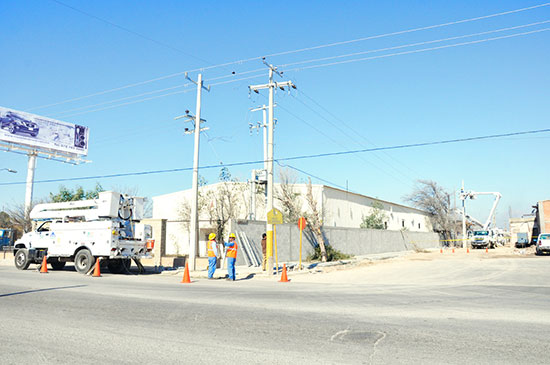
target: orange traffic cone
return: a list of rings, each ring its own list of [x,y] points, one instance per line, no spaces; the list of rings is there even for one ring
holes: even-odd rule
[[[289,282],[288,278],[287,277],[287,273],[286,264],[283,264],[283,268],[281,278],[279,281],[280,282]]]
[[[99,257],[96,261],[96,262],[93,274],[92,276],[95,277],[101,277],[100,268],[100,259]]]
[[[441,247],[440,249],[440,253],[443,253],[443,249]]]
[[[188,262],[186,262],[185,267],[185,269],[182,281],[180,282],[183,283],[191,283],[190,277],[189,273]]]
[[[455,253],[455,249],[453,247],[452,252],[453,253]]]
[[[47,258],[46,254],[43,258],[43,260],[41,266],[40,273],[48,273],[47,264]]]
[[[470,253],[470,251],[468,247],[467,249],[467,253]]]
[[[488,253],[488,248],[486,246],[486,253]]]

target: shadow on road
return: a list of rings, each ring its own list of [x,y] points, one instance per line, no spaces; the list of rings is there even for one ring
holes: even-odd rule
[[[16,295],[33,293],[38,292],[55,290],[66,289],[82,287],[88,286],[86,285],[72,285],[74,286],[55,287],[51,288],[47,288],[31,290],[24,291],[11,293],[4,294],[0,294],[0,297],[3,297]]]
[[[246,276],[247,277],[236,279],[236,281],[238,281],[249,280],[253,278],[254,278],[255,274],[253,273],[251,273]]]

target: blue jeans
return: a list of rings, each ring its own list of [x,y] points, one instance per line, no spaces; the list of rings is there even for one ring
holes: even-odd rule
[[[208,278],[212,278],[214,273],[216,269],[217,258],[215,257],[209,257],[208,262]]]
[[[235,280],[235,266],[236,258],[233,258],[229,257],[228,259],[227,257],[227,262],[228,278],[234,280]]]

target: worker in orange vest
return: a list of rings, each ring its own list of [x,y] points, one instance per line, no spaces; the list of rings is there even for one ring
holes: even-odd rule
[[[235,265],[237,254],[237,249],[236,236],[234,233],[230,233],[229,238],[229,242],[225,243],[227,263],[228,276],[227,280],[231,281],[235,281],[236,276],[235,273]]]
[[[215,238],[216,238],[216,234],[214,233],[210,233],[208,237],[209,239],[207,243],[208,266],[208,279],[213,279],[213,276],[216,269],[217,259],[218,256],[217,245]]]

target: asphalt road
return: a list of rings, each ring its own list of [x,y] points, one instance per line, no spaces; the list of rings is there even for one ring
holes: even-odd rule
[[[445,260],[413,260],[366,267],[346,276],[346,283],[331,282],[341,274],[326,274],[327,283],[311,283],[303,275],[287,283],[257,278],[233,282],[198,280],[190,284],[180,284],[181,277],[160,275],[104,275],[100,278],[85,276],[69,270],[40,274],[35,270],[19,271],[9,266],[0,266],[0,364],[32,363],[37,364],[68,363],[95,364],[124,363],[289,363],[378,364],[391,363],[472,364],[547,364],[550,345],[550,257],[532,258],[457,259]]]

